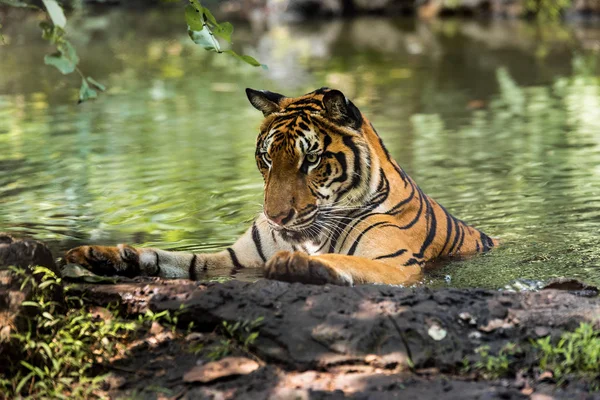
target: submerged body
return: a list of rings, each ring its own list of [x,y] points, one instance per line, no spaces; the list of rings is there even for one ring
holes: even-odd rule
[[[390,156],[373,126],[340,91],[324,88],[297,98],[289,98],[272,92],[247,90],[249,101],[265,115],[257,141],[256,154],[257,165],[265,180],[264,210],[236,243],[222,252],[197,254],[121,245],[116,247],[84,246],[69,250],[64,261],[83,265],[100,274],[141,275],[197,279],[205,271],[215,268],[264,268],[265,277],[294,282],[348,285],[365,283],[410,284],[419,280],[425,263],[438,257],[473,254],[486,251],[497,245],[497,241],[454,217],[435,201],[427,196]]]

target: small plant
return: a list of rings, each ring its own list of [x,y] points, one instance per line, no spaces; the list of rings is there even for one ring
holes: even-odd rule
[[[506,375],[510,372],[512,364],[514,363],[514,356],[521,351],[515,343],[508,343],[502,347],[497,356],[495,356],[490,353],[490,347],[486,345],[478,348],[474,351],[480,355],[481,359],[474,364],[474,369],[482,372],[483,376],[487,378],[498,378]],[[463,361],[463,368],[465,367]]]
[[[471,364],[468,358],[466,357],[465,356],[462,360],[462,364],[459,370],[461,374],[468,374],[471,370],[472,369]]]
[[[184,311],[185,304],[181,304],[178,310],[177,310],[172,313],[168,310],[164,310],[159,312],[154,312],[148,308],[145,313],[138,316],[138,322],[143,325],[146,322],[158,322],[170,328],[173,333],[175,333],[177,326],[179,322],[179,317]],[[187,328],[188,335],[192,330],[194,326],[194,322],[190,321]]]
[[[223,333],[235,341],[245,349],[247,350],[248,346],[252,345],[259,335],[255,330],[262,324],[264,317],[259,317],[252,321],[235,322],[235,324],[231,324],[226,321],[222,321]]]
[[[217,345],[212,347],[210,352],[207,355],[210,360],[215,361],[223,358],[231,354],[235,348],[234,342],[230,339],[222,339]]]
[[[140,317],[138,321],[129,321],[119,318],[116,307],[109,307],[107,316],[100,318],[89,312],[81,298],[68,296],[68,288],[62,287],[62,281],[49,269],[42,267],[34,267],[31,274],[20,268],[10,268],[22,280],[21,289],[29,289],[31,294],[30,299],[21,303],[25,310],[29,308],[35,310],[27,320],[27,328],[9,335],[11,356],[3,358],[0,373],[0,398],[18,398],[25,395],[34,398],[97,398],[103,396],[99,390],[100,385],[105,379],[105,375],[98,374],[112,358],[125,352],[125,343],[139,334],[139,328],[147,322],[164,321],[174,327],[177,323],[180,310],[172,314],[167,311],[156,313],[150,311]],[[56,286],[61,286],[64,291],[56,290]]]
[[[200,353],[204,350],[204,344],[202,343],[192,343],[188,348],[188,352],[194,354],[194,355],[198,355]]]
[[[562,334],[556,345],[552,344],[550,336],[536,340],[533,347],[539,352],[539,368],[542,370],[551,370],[559,383],[563,381],[567,375],[573,375],[585,378],[599,379],[600,373],[600,332],[594,330],[591,324],[587,323],[581,323],[579,327],[573,332],[566,332]]]
[[[220,333],[227,337],[226,339],[221,339],[218,345],[213,347],[208,356],[211,360],[218,360],[232,353],[234,349],[238,348],[247,353],[250,352],[249,347],[251,347],[260,334],[256,330],[262,323],[264,319],[263,317],[259,317],[252,321],[237,322],[233,324],[223,321],[219,328]]]

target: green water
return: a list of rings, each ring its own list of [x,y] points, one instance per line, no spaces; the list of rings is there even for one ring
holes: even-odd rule
[[[428,273],[424,282],[433,285],[503,287],[516,279],[542,280],[564,275],[600,284],[600,130],[600,26],[537,26],[519,22],[445,21],[427,24],[407,20],[365,19],[276,26],[268,29],[237,24],[237,50],[253,55],[270,66],[268,71],[248,67],[224,56],[211,55],[194,46],[184,33],[180,11],[110,9],[109,13],[71,18],[69,30],[82,59],[81,70],[110,87],[96,102],[76,105],[78,80],[43,65],[43,54],[52,51],[40,37],[35,19],[2,20],[7,44],[0,48],[0,230],[45,240],[57,254],[75,245],[128,243],[167,249],[209,251],[231,244],[261,209],[262,181],[254,162],[254,142],[262,116],[247,103],[243,89],[249,87],[298,95],[326,85],[344,91],[372,121],[394,156],[424,190],[460,218],[503,240],[503,245],[488,255],[448,263]],[[257,278],[255,271],[242,271],[240,279]]]

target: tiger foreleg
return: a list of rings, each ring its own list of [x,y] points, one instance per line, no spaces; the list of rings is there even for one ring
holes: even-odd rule
[[[275,238],[262,222],[262,215],[232,246],[220,252],[212,253],[173,252],[154,248],[138,248],[122,244],[115,246],[82,246],[69,250],[64,257],[65,263],[72,263],[80,265],[99,275],[144,276],[157,276],[167,278],[187,278],[196,280],[206,272],[217,269],[224,270],[233,270],[245,268],[262,268],[266,260],[278,251],[292,249],[288,244]]]
[[[282,251],[278,253],[265,264],[265,274],[266,278],[292,282],[299,282],[311,284],[324,284],[328,283],[345,286],[351,286],[357,284],[379,283],[384,284],[413,284],[421,278],[421,267],[416,265],[408,266],[399,266],[361,257],[338,254],[325,254],[312,256],[299,252]]]
[[[154,248],[136,248],[123,244],[114,247],[104,246],[81,246],[70,250],[64,257],[65,263],[72,263],[80,265],[98,275],[109,276],[117,275],[129,277],[142,276],[155,276],[167,278],[183,278],[196,279],[204,272],[218,268],[225,269],[230,268],[235,270],[236,266],[232,260],[231,255],[228,251],[224,251],[216,253],[197,254],[184,252],[172,252]]]

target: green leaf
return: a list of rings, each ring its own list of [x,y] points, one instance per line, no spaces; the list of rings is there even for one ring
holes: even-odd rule
[[[209,22],[215,26],[219,26],[219,24],[209,9],[205,7],[201,7],[202,14],[204,14],[204,15]]]
[[[259,66],[266,70],[267,66],[264,64],[262,64],[252,57],[247,55],[240,55],[236,53],[232,50],[227,50],[223,52],[229,54],[236,58],[249,64],[257,67]]]
[[[208,51],[221,52],[220,46],[218,42],[208,28],[207,26],[206,28],[199,31],[188,30],[188,34],[194,43],[198,44]]]
[[[227,53],[248,64],[261,67],[267,69],[266,65],[260,63],[251,56],[243,55],[239,55],[232,50],[223,51],[216,37],[220,38],[231,44],[234,27],[231,23],[227,22],[219,24],[209,9],[202,6],[199,0],[189,0],[189,4],[186,8],[185,13],[186,21],[189,27],[188,34],[193,42],[203,47],[205,50],[220,53]]]
[[[76,64],[62,55],[62,53],[58,52],[50,55],[46,55],[44,58],[45,65],[51,65],[55,67],[63,74],[67,74],[71,73],[75,70]]]
[[[54,364],[53,354],[52,351],[47,343],[41,342],[37,344],[40,347],[45,351],[48,357],[48,359],[52,360]]]
[[[233,32],[233,26],[230,22],[226,22],[219,24],[216,19],[208,8],[202,7],[200,14],[204,15],[205,19],[210,23],[214,36],[215,35],[222,38],[231,44],[231,36]]]
[[[82,79],[82,84],[80,88],[79,95],[79,100],[78,102],[79,104],[88,100],[97,98],[97,93],[94,89],[90,88],[90,87],[85,79]]]
[[[87,79],[88,82],[95,87],[101,91],[106,91],[106,86],[93,79],[93,78],[88,76]]]
[[[35,373],[33,372],[28,373],[25,377],[21,379],[19,383],[15,389],[15,394],[20,394],[23,388],[28,381],[33,377]]]
[[[44,289],[49,286],[53,284],[55,284],[55,282],[51,280],[41,282],[38,288],[41,290]]]
[[[191,30],[196,31],[201,31],[204,25],[204,21],[202,13],[197,9],[191,5],[187,5],[185,9],[185,18],[186,22]]]
[[[42,21],[39,25],[40,29],[42,29],[42,38],[45,40],[52,40],[52,36],[54,28],[53,25],[46,21]]]
[[[38,303],[31,301],[23,301],[21,304],[21,306],[31,306],[39,308],[41,308],[41,305]]]
[[[44,375],[42,370],[38,367],[31,364],[23,360],[20,361],[21,365],[22,365],[36,374],[41,377]]]
[[[43,3],[54,25],[64,29],[67,21],[62,8],[55,0],[42,0]]]
[[[199,0],[190,0],[189,2],[191,6],[199,10],[203,10],[201,9],[203,8]]]
[[[228,22],[223,23],[216,26],[215,27],[213,31],[214,35],[215,35],[225,40],[230,43],[231,43],[231,37],[234,29],[232,24]]]
[[[80,59],[79,58],[74,47],[73,47],[69,41],[65,40],[64,39],[57,47],[62,55],[76,65],[78,64]]]

